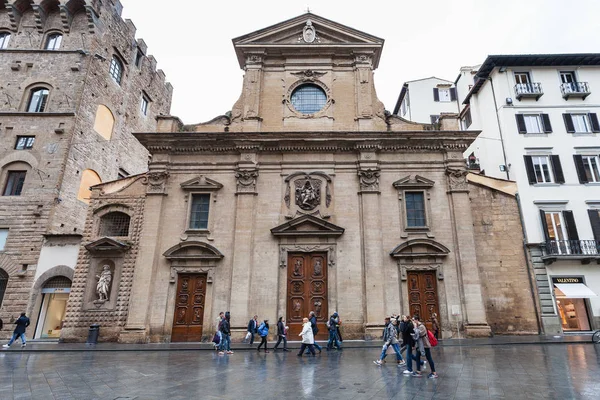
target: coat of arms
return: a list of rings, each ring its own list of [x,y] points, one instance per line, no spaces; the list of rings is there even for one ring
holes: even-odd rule
[[[305,179],[301,179],[294,182],[295,186],[295,197],[296,203],[301,209],[306,210],[312,210],[317,207],[320,203],[321,199],[320,191],[321,181],[317,179],[306,177]]]

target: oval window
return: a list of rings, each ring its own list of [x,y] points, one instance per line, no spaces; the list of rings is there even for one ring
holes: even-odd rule
[[[305,84],[295,89],[292,93],[291,98],[291,102],[294,109],[303,114],[313,114],[323,109],[327,101],[327,96],[324,90],[319,86],[312,84]]]

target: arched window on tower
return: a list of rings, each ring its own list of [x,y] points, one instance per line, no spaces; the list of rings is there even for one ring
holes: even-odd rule
[[[104,139],[109,140],[111,139],[114,125],[115,119],[110,109],[103,105],[98,105],[94,125],[94,130],[104,138]]]
[[[95,171],[90,169],[87,169],[83,171],[80,183],[77,199],[84,202],[89,204],[91,193],[90,187],[102,182],[100,177]]]
[[[59,50],[62,40],[62,34],[54,32],[55,33],[52,33],[48,34],[45,45],[45,50]]]
[[[9,48],[8,47],[8,45],[11,35],[9,32],[0,32],[0,50]]]
[[[116,57],[118,56],[113,56],[112,60],[110,65],[109,72],[114,81],[118,84],[121,85],[122,78],[123,72],[123,63]]]
[[[27,112],[44,112],[47,106],[47,102],[49,94],[49,89],[44,87],[36,87],[31,89],[29,99],[27,105]]]

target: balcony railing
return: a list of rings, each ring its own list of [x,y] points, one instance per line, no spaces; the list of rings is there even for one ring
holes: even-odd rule
[[[515,85],[515,91],[517,100],[521,100],[523,98],[535,98],[537,102],[537,100],[544,94],[542,88],[541,83],[520,83]]]
[[[600,257],[600,241],[590,240],[553,240],[543,244],[544,255],[549,256],[573,256],[578,258],[582,258],[580,256],[593,256]]]
[[[591,94],[590,88],[588,82],[572,82],[568,83],[561,83],[560,87],[563,99],[568,99],[571,97],[579,97],[584,99]]]

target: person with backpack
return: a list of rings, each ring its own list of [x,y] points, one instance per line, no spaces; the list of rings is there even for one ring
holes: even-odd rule
[[[21,313],[20,317],[14,322],[16,326],[14,330],[13,335],[8,344],[5,344],[1,347],[5,348],[9,348],[16,339],[20,337],[22,343],[21,347],[26,347],[26,340],[25,333],[26,329],[30,324],[30,318],[26,317],[26,313]]]
[[[405,363],[401,355],[399,346],[397,338],[397,329],[396,331],[397,320],[396,318],[392,319],[389,317],[385,317],[385,328],[383,337],[384,343],[381,355],[379,359],[373,362],[380,367],[382,365],[387,354],[387,349],[391,346],[394,350],[396,354],[397,360],[398,365],[404,365]]]
[[[281,341],[283,341],[283,350],[284,352],[288,352],[291,350],[288,350],[287,345],[287,341],[286,334],[287,336],[287,331],[283,317],[279,317],[277,325],[277,332],[278,340],[276,344],[272,350],[276,351]]]
[[[424,324],[420,320],[419,316],[414,316],[413,319],[415,326],[415,336],[419,335],[418,336],[417,342],[417,347],[415,350],[415,360],[417,364],[417,374],[420,374],[421,367],[420,360],[421,355],[425,355],[426,358],[430,366],[431,372],[428,376],[428,378],[437,378],[438,376],[435,370],[435,366],[433,360],[431,356],[431,349],[432,345],[429,339],[429,332]]]
[[[264,347],[265,353],[269,353],[267,346],[267,338],[269,330],[268,319],[265,319],[260,325],[258,329],[258,333],[261,338],[261,342],[256,350],[260,352],[260,348],[264,345]]]
[[[315,338],[319,330],[317,324],[317,319],[314,311],[310,311],[309,316],[309,322],[311,323],[311,327],[313,334],[313,338]],[[322,351],[322,347],[316,343],[316,338],[313,345],[321,354]],[[311,353],[310,352],[307,348],[306,353],[307,354]]]
[[[327,346],[328,351],[332,349],[334,345],[339,350],[341,350],[341,347],[339,343],[337,335],[339,322],[339,317],[337,312],[334,312],[328,321],[327,325],[329,332],[329,338]]]

